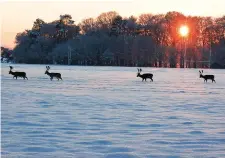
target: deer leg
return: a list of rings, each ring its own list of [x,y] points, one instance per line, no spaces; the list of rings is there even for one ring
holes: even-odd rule
[[[146,80],[148,78],[145,78],[145,82]]]
[[[53,78],[51,76],[50,80],[52,81]]]
[[[142,77],[142,83],[144,79]]]
[[[151,78],[152,83],[153,81],[153,79]]]

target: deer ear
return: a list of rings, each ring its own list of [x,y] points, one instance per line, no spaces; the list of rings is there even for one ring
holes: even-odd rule
[[[203,74],[203,69],[202,72]]]
[[[201,73],[200,69],[199,72]]]

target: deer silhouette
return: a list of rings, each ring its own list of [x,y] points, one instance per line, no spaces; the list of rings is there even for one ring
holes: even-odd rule
[[[59,73],[53,73],[55,72],[50,73],[49,70],[50,70],[50,66],[46,66],[46,69],[45,74],[47,74],[50,78],[51,81],[53,78],[57,78],[58,80],[61,79],[62,81],[61,74]]]
[[[140,74],[142,70],[143,69],[138,69],[137,77],[138,77],[142,78],[142,82],[144,79],[146,81],[147,78],[151,79],[152,83],[153,81],[153,74],[149,73]]]
[[[201,72],[199,69],[200,74],[200,78],[203,78],[205,83],[206,81],[207,83],[208,78],[209,80],[213,80],[211,81],[216,83],[215,78],[215,76],[213,75],[203,75],[203,69]]]
[[[10,68],[9,74],[13,75],[13,79],[15,76],[16,80],[18,76],[19,77],[26,79],[25,78],[28,80],[27,76],[26,78],[26,73],[24,72],[14,72],[12,71],[13,67],[11,65]]]

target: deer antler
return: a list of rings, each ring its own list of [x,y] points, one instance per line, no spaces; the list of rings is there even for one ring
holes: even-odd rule
[[[143,70],[140,68],[141,69],[137,68],[138,69],[138,73],[139,73]]]
[[[49,70],[51,68],[48,66],[46,66],[46,69]]]

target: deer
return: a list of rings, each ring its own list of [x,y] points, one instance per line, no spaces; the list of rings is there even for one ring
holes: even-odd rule
[[[10,68],[9,74],[13,75],[13,80],[15,76],[16,80],[18,76],[19,77],[24,78],[25,81],[25,77],[28,81],[28,79],[25,72],[14,72],[12,71],[13,67],[11,65]]]
[[[138,69],[137,77],[138,77],[142,78],[142,83],[144,79],[146,81],[147,78],[151,79],[152,83],[153,81],[153,74],[150,73],[140,74],[142,70],[143,69]]]
[[[201,72],[199,69],[200,74],[200,78],[203,78],[205,83],[206,81],[207,83],[208,78],[210,80],[212,80],[212,84],[214,81],[216,84],[215,77],[214,75],[203,75],[203,69]]]
[[[50,70],[50,66],[46,66],[46,69],[45,74],[47,74],[50,78],[51,82],[54,77],[58,79],[58,80],[61,79],[62,81],[61,74],[59,73],[53,73],[55,72],[50,73],[49,70]]]

